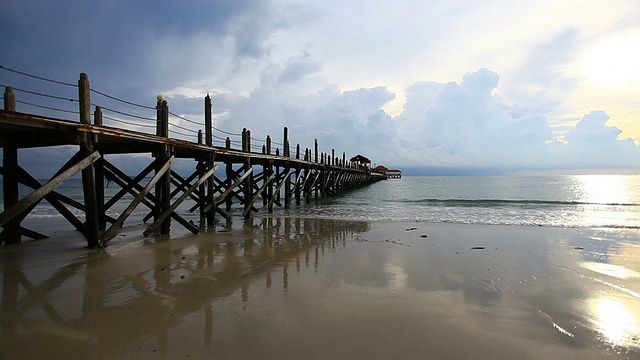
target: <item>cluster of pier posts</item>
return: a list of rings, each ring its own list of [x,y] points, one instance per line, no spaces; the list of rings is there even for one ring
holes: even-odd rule
[[[205,99],[204,133],[199,129],[197,143],[174,139],[169,136],[169,108],[166,100],[159,96],[156,106],[156,135],[104,126],[101,106],[95,106],[92,121],[89,78],[82,73],[78,82],[79,122],[44,117],[17,112],[14,90],[6,86],[4,96],[4,110],[0,110],[0,143],[3,148],[3,165],[0,169],[3,177],[4,210],[0,215],[0,225],[4,228],[0,240],[6,244],[19,243],[22,237],[41,238],[48,236],[23,227],[22,222],[39,202],[46,200],[79,231],[85,236],[89,247],[102,247],[115,236],[126,220],[141,203],[149,209],[144,222],[153,220],[144,232],[145,237],[153,233],[169,234],[172,219],[196,234],[202,227],[215,225],[216,213],[230,222],[234,202],[242,205],[242,217],[247,218],[257,211],[256,202],[262,198],[262,206],[272,213],[274,205],[288,209],[293,201],[300,206],[302,197],[307,201],[322,195],[332,195],[386,178],[383,174],[372,171],[366,166],[348,162],[344,152],[341,159],[335,156],[335,149],[330,154],[318,153],[318,140],[314,141],[314,150],[306,148],[302,154],[299,144],[293,157],[289,146],[288,129],[284,128],[282,154],[279,148],[272,154],[271,137],[267,136],[261,152],[252,152],[251,131],[243,128],[241,149],[233,149],[228,136],[224,147],[213,146],[212,105],[211,98],[207,95]],[[42,184],[21,167],[18,160],[18,148],[70,145],[80,146],[78,150],[50,180]],[[128,175],[106,159],[104,155],[150,153],[153,159],[136,177]],[[54,190],[77,173],[81,173],[84,204]],[[183,177],[171,168],[175,158],[196,159],[196,167],[189,176]],[[200,219],[198,226],[175,211],[187,198],[195,202],[189,212],[199,211]],[[110,216],[112,207],[127,194],[135,197],[117,217]],[[105,199],[105,180],[118,184],[122,188],[109,199]],[[31,188],[33,192],[23,198],[19,197],[19,183]],[[79,208],[85,215],[83,220],[76,217],[67,207]],[[215,176],[220,163],[224,169],[224,177]]]

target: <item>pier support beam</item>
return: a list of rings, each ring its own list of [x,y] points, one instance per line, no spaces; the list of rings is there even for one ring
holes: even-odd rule
[[[8,144],[3,149],[3,168],[4,166],[3,182],[4,209],[8,209],[19,202],[18,158],[18,148],[12,144]],[[4,230],[0,236],[0,243],[13,244],[19,244],[21,241],[21,220],[15,217],[4,226]],[[6,87],[4,94],[4,110],[16,112],[15,94],[12,87]]]
[[[246,220],[248,217],[249,219],[252,206],[251,200],[253,196],[253,177],[252,173],[244,179],[244,211],[243,213]],[[251,136],[249,130],[243,129],[243,151],[248,153],[251,152]],[[245,175],[251,168],[250,158],[246,157],[244,160],[244,171]]]
[[[156,185],[155,195],[158,201],[154,215],[154,223],[158,220],[161,214],[171,206],[171,176],[170,172],[165,172],[160,180]],[[169,110],[167,102],[160,97],[159,96],[156,108],[157,112],[157,120],[156,135],[167,138],[169,134],[168,129],[168,120]],[[161,163],[166,163],[169,159],[171,155],[170,145],[164,144],[160,150],[154,156],[159,159]],[[171,218],[167,217],[160,225],[160,234],[170,234]]]
[[[212,105],[211,97],[208,94],[205,98],[205,145],[212,147],[213,145],[213,136],[212,132],[213,128]],[[206,190],[205,200],[205,204],[213,204],[214,196],[214,177],[210,177],[206,179]],[[205,213],[207,226],[215,226],[215,220],[214,216],[217,209],[214,209]],[[208,171],[214,167],[215,154],[212,152],[206,161],[206,170]]]
[[[99,246],[99,212],[97,198],[96,187],[95,170],[92,162],[82,170],[82,177],[83,191],[85,203],[85,221],[87,242],[87,246],[91,248]],[[90,86],[87,74],[82,73],[78,82],[79,100],[80,122],[87,125],[91,125],[91,115]],[[90,134],[84,133],[80,145],[83,156],[89,156],[93,151],[92,139]]]
[[[19,202],[18,163],[18,152],[16,146],[9,146],[3,148],[3,168],[4,166],[3,181],[4,209],[8,209],[15,205]],[[21,226],[19,218],[15,218],[4,225],[4,230],[0,237],[0,243],[13,244],[19,244],[21,241]]]

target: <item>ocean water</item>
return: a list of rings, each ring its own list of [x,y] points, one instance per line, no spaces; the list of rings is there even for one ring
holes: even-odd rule
[[[640,230],[640,175],[577,175],[573,176],[502,176],[406,177],[382,181],[333,197],[321,197],[288,209],[274,208],[274,215],[309,217],[365,221],[396,221],[438,223],[589,228],[629,229]],[[60,186],[57,191],[79,201],[83,201],[81,180],[74,179]],[[50,205],[44,201],[30,213],[30,219],[63,217]],[[127,195],[109,211],[109,215],[117,217],[133,199],[131,195]],[[189,215],[188,210],[194,203],[190,201],[185,201],[178,210],[189,219],[197,220],[197,211]],[[106,189],[107,200],[121,189],[114,184],[110,184]],[[143,216],[149,211],[141,204],[132,215]],[[260,209],[259,213],[254,213],[253,217],[270,216],[265,209]],[[232,212],[236,215],[242,214],[241,205],[236,203]],[[82,218],[82,211],[70,208],[73,213]],[[28,194],[29,189],[21,188],[21,196]],[[0,190],[0,204],[4,202]],[[261,201],[257,201],[255,206],[260,206]]]
[[[298,215],[318,217],[364,220],[501,225],[585,228],[640,229],[640,175],[577,175],[573,176],[502,176],[406,177],[384,181],[332,198],[325,198],[291,210]]]

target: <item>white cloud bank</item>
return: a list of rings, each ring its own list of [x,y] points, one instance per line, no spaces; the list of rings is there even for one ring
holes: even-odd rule
[[[445,83],[422,81],[416,82],[406,89],[406,101],[400,114],[392,118],[382,108],[396,96],[383,86],[340,92],[337,87],[328,85],[312,93],[297,93],[290,88],[296,86],[286,74],[292,74],[291,68],[272,68],[262,76],[262,85],[246,97],[230,100],[222,98],[219,102],[228,116],[223,126],[228,128],[237,123],[252,129],[254,136],[261,137],[269,133],[276,139],[280,139],[282,126],[289,126],[291,142],[311,147],[314,137],[319,139],[321,151],[329,153],[335,148],[339,155],[344,151],[350,156],[360,153],[369,157],[376,163],[394,167],[450,168],[466,168],[505,172],[520,170],[569,169],[615,169],[640,167],[640,148],[629,138],[620,138],[621,129],[606,124],[609,118],[604,111],[595,110],[588,113],[562,137],[555,135],[545,114],[527,111],[517,104],[509,104],[494,92],[501,80],[497,73],[484,68],[463,76],[462,81]],[[295,63],[295,69],[313,69]],[[313,77],[313,71],[308,71],[309,76]]]

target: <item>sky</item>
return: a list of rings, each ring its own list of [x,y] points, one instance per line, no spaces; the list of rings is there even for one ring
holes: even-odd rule
[[[540,171],[640,172],[640,3],[632,0],[589,1],[555,0],[477,0],[314,1],[294,0],[95,1],[0,0],[0,21],[3,25],[0,66],[74,84],[82,71],[88,74],[93,89],[139,104],[154,106],[158,93],[168,101],[171,111],[183,118],[203,122],[204,95],[213,97],[214,128],[236,134],[247,128],[257,140],[271,135],[275,143],[282,142],[283,127],[288,127],[291,146],[312,147],[316,138],[321,152],[367,156],[374,163],[422,174],[535,172]],[[70,90],[0,69],[0,84],[66,96]],[[74,149],[20,151],[21,161],[40,171]],[[94,96],[91,101],[138,115],[139,108],[130,109]],[[195,130],[198,126],[179,118],[172,119],[183,128]],[[18,103],[18,111],[33,112],[43,111]],[[73,118],[73,114],[57,113],[56,117]],[[16,97],[25,99],[29,94],[17,92]],[[125,119],[120,114],[110,113],[111,118]],[[226,133],[214,132],[215,136],[226,137]]]

